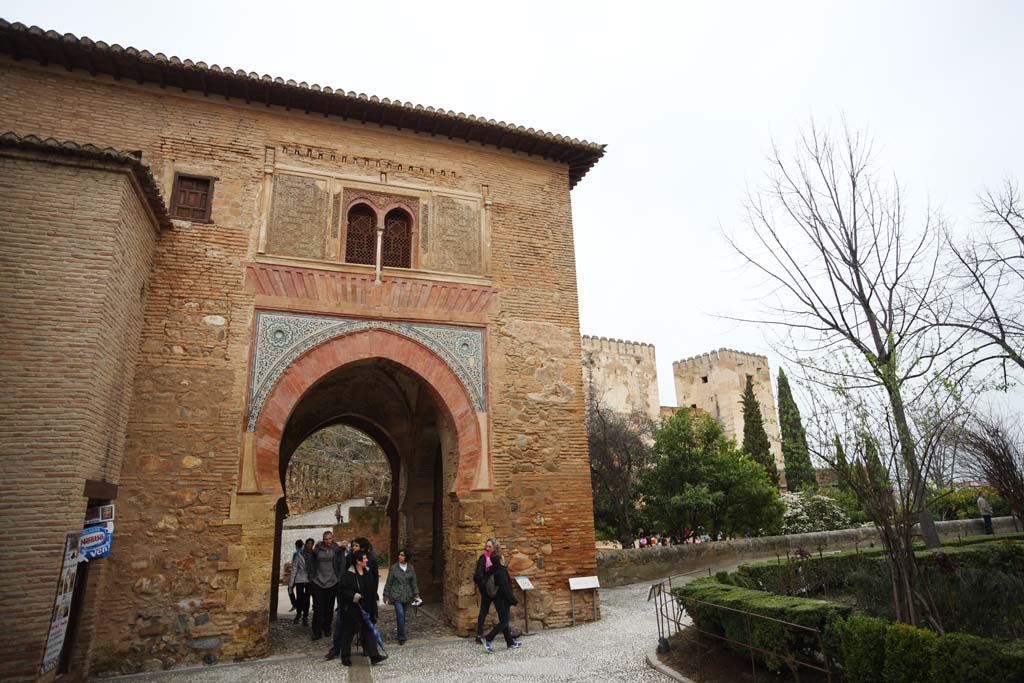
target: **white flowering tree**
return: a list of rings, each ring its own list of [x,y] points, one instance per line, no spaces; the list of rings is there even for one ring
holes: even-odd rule
[[[783,529],[783,534],[796,534],[835,530],[849,528],[851,524],[849,518],[834,500],[826,496],[814,494],[810,492],[784,493],[782,499],[785,506]]]

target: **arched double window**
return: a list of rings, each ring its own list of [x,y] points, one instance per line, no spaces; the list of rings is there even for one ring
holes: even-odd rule
[[[385,220],[382,247],[382,266],[396,268],[411,268],[412,237],[412,222],[407,212],[401,209],[393,209],[387,213]]]
[[[375,265],[378,215],[369,205],[358,203],[351,207],[348,213],[348,223],[345,248],[345,262],[357,264]],[[402,208],[396,208],[389,211],[384,217],[381,250],[381,267],[392,268],[412,268],[412,247],[413,225],[411,215]]]

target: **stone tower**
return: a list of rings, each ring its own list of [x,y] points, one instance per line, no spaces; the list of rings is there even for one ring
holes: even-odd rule
[[[650,344],[588,336],[583,335],[581,341],[584,390],[591,393],[601,407],[625,415],[640,413],[653,420],[658,419],[660,412],[655,353],[655,347]]]
[[[742,397],[747,377],[752,377],[755,396],[760,404],[765,427],[779,473],[784,471],[778,418],[767,357],[723,348],[719,350],[674,362],[673,374],[678,407],[695,407],[714,415],[723,426],[727,434],[735,438],[738,444],[742,445],[743,427]]]

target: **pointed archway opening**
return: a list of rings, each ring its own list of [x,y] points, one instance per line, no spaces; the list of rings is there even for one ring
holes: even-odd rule
[[[411,553],[425,607],[444,619],[445,559],[451,542],[445,531],[452,516],[453,497],[444,494],[453,488],[458,468],[458,440],[453,420],[437,392],[418,374],[395,360],[378,357],[348,363],[324,375],[301,395],[285,424],[280,439],[279,477],[283,494],[276,519],[277,552],[290,557],[296,529],[285,522],[290,518],[289,502],[302,500],[308,508],[319,495],[331,515],[340,498],[361,494],[366,503],[345,507],[341,520],[324,520],[340,542],[362,537],[370,540],[382,564],[381,592],[384,573],[400,547]],[[293,467],[306,458],[311,446],[321,449],[333,440],[328,436],[349,433],[348,448],[344,439],[334,442],[335,453],[321,454],[319,474],[309,469],[300,477]],[[360,450],[352,445],[353,430],[380,450],[386,470],[354,455]],[[271,614],[275,613],[273,602],[281,594],[279,578],[274,578],[271,587]],[[319,542],[323,530],[316,527],[309,534]],[[377,491],[383,478],[388,480],[387,491]],[[287,603],[278,606],[277,613],[287,611]],[[381,605],[382,618],[389,616]],[[320,492],[311,497],[311,488]],[[305,490],[290,490],[299,485]]]

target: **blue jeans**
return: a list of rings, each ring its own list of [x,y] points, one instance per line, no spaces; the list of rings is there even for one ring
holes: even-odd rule
[[[406,631],[406,617],[407,603],[395,602],[394,606],[397,624],[397,638],[399,641],[403,641],[407,640]]]

